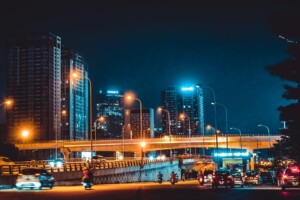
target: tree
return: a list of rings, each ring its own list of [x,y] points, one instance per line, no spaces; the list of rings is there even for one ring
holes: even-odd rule
[[[290,57],[280,63],[270,66],[267,68],[270,73],[279,77],[290,82],[284,86],[285,91],[282,97],[293,102],[286,106],[282,106],[277,109],[280,111],[280,120],[285,121],[288,128],[281,131],[282,137],[277,142],[274,146],[271,151],[272,155],[275,159],[275,163],[282,159],[292,159],[299,163],[300,163],[300,147],[299,143],[300,139],[300,43],[297,41],[300,41],[300,32],[295,25],[297,24],[300,18],[299,14],[281,14],[269,17],[271,24],[273,33],[278,36],[278,35],[283,36],[290,44],[287,51]]]
[[[8,157],[13,160],[18,160],[19,158],[19,149],[17,148],[12,144],[0,142],[0,155],[3,156]]]

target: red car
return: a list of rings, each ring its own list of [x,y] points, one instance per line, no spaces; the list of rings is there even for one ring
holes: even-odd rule
[[[212,189],[216,189],[220,186],[225,186],[226,188],[228,187],[233,188],[234,186],[234,182],[231,175],[229,171],[225,170],[220,170],[216,171],[213,175],[212,184]]]
[[[284,170],[284,171],[281,178],[281,184],[282,190],[285,190],[287,188],[300,187],[300,166],[298,165],[293,165],[288,167]]]

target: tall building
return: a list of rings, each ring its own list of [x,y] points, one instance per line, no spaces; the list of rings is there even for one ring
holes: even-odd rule
[[[170,121],[169,123],[168,121],[168,114],[164,111],[161,112],[162,120],[162,129],[163,133],[165,133],[169,134],[168,132],[169,124],[170,123],[171,135],[177,135],[178,125],[179,107],[179,95],[178,91],[176,87],[167,87],[162,93],[163,109],[169,111],[170,115]]]
[[[171,135],[189,135],[189,125],[191,129],[191,134],[204,134],[204,120],[203,97],[203,93],[201,88],[195,87],[191,87],[181,87],[183,88],[170,87],[165,89],[162,94],[162,100],[163,108],[170,112],[171,130]],[[168,120],[167,113],[163,112],[162,121],[163,133],[168,133]],[[179,114],[184,113],[186,117],[182,120],[179,120]]]
[[[7,111],[7,115],[8,141],[13,142],[19,142],[26,139],[27,141],[40,140],[52,140],[61,138],[61,62],[61,38],[51,33],[21,34],[12,36],[9,40],[8,44],[7,97],[14,100],[14,106]],[[29,130],[29,137],[23,138],[21,134],[22,130]]]
[[[97,112],[97,118],[104,117],[104,122],[99,122],[97,125],[97,132],[96,137],[98,138],[109,137],[118,138],[122,137],[122,131],[124,118],[123,113],[124,108],[123,97],[123,93],[119,91],[115,90],[99,90],[98,94],[98,98],[96,106]]]
[[[82,55],[75,51],[68,48],[63,47],[62,52],[62,97],[61,101],[62,113],[62,120],[61,124],[62,132],[61,139],[66,140],[81,140],[88,139],[89,127],[89,92],[88,79],[85,77],[88,77],[87,64],[85,60]],[[78,74],[77,78],[72,77],[72,73]]]
[[[154,109],[150,108],[143,108],[142,111],[142,134],[141,136],[140,121],[140,109],[138,108],[134,108],[132,109],[125,109],[124,112],[125,120],[124,118],[125,126],[124,128],[125,132],[125,138],[130,139],[151,138],[155,137],[154,136]]]

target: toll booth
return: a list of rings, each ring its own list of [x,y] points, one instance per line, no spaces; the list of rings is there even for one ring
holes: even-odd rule
[[[216,163],[216,168],[218,169],[222,168],[230,170],[237,170],[243,172],[247,172],[245,171],[250,170],[250,162],[252,155],[252,154],[245,150],[237,149],[232,149],[227,151],[226,149],[220,149],[217,151],[216,149],[212,154],[213,161]]]

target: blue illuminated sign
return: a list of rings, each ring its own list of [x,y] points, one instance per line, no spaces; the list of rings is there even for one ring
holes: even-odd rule
[[[119,94],[119,91],[108,90],[107,93],[108,94]]]
[[[182,91],[193,91],[194,89],[194,87],[182,87]]]
[[[237,153],[214,153],[214,156],[217,157],[245,157],[249,156],[249,152],[245,152],[241,153],[239,152],[235,152]]]

